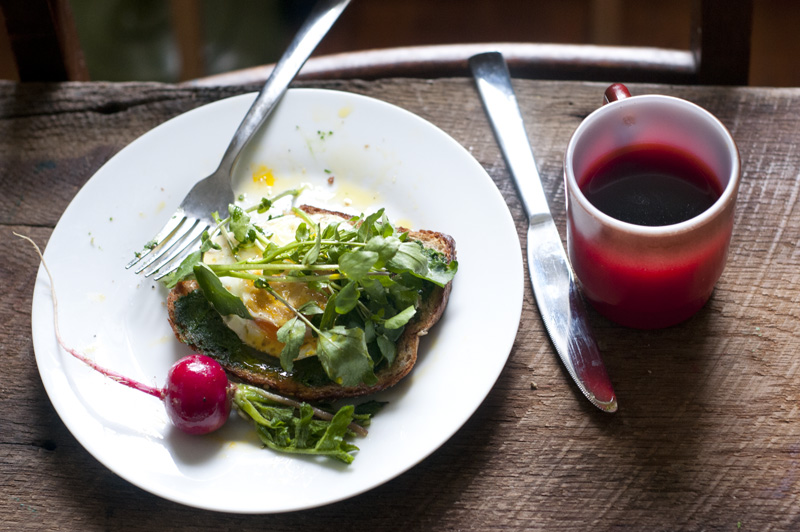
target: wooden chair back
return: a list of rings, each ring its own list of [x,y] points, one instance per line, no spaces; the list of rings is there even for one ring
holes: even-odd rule
[[[753,0],[693,0],[691,45],[689,50],[637,47],[525,43],[450,44],[359,51],[312,57],[299,75],[306,79],[416,77],[430,78],[468,75],[467,59],[475,53],[493,50],[503,52],[513,76],[525,78],[705,84],[726,85],[744,85],[748,84],[752,25]],[[87,80],[89,76],[79,43],[68,0],[0,0],[0,18],[4,18],[9,42],[21,81]],[[193,84],[235,84],[264,82],[273,66],[267,65],[196,79]]]
[[[300,77],[306,79],[377,79],[389,77],[437,78],[469,75],[468,58],[476,53],[499,50],[504,56],[514,77],[542,79],[613,81],[721,85],[748,85],[751,45],[753,0],[693,0],[691,22],[691,44],[688,50],[645,47],[609,46],[578,44],[506,43],[456,44],[404,47],[359,51],[312,57],[300,72]],[[257,83],[265,81],[272,69],[272,64],[196,79],[191,84],[203,85]]]

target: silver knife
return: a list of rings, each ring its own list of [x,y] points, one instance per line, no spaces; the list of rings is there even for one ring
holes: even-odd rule
[[[552,217],[533,155],[505,61],[500,53],[490,52],[471,57],[469,63],[486,112],[529,221],[527,236],[527,263],[536,301],[546,329],[557,352],[567,370],[581,391],[594,405],[606,412],[615,412],[618,406],[615,394],[597,345],[587,321],[586,312],[558,232]]]

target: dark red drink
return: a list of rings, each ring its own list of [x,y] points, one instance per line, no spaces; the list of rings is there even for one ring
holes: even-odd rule
[[[586,297],[601,314],[621,324],[638,328],[659,328],[676,324],[688,318],[705,304],[724,268],[733,227],[735,202],[741,174],[741,163],[734,140],[721,122],[702,108],[678,98],[656,95],[631,96],[624,86],[615,83],[605,94],[607,104],[589,115],[576,129],[565,151],[564,173],[567,196],[567,244],[570,261]]]
[[[710,169],[695,157],[677,149],[656,145],[636,145],[612,152],[595,163],[578,181],[582,192],[593,205],[606,214],[624,222],[647,226],[660,226],[676,224],[692,218],[707,210],[721,195],[720,185]]]
[[[570,256],[587,298],[600,312],[621,324],[639,328],[663,327],[679,322],[695,313],[706,301],[723,269],[731,230],[732,216],[716,216],[691,228],[691,236],[677,224],[695,218],[711,207],[723,194],[720,181],[707,166],[696,157],[675,148],[647,144],[628,147],[611,152],[589,165],[577,179],[581,191],[594,206],[613,218],[640,226],[619,232],[581,233],[572,229],[587,226],[592,216],[580,209],[571,209],[569,213],[568,242]],[[730,203],[723,210],[734,208]]]

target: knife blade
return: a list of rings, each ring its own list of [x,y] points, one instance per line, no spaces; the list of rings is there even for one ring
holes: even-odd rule
[[[587,320],[586,311],[557,229],[550,211],[505,61],[499,52],[489,52],[470,57],[469,64],[488,118],[515,185],[528,221],[526,253],[530,278],[536,300],[545,328],[560,359],[577,386],[590,402],[605,412],[615,412],[618,407],[617,399],[597,345]]]

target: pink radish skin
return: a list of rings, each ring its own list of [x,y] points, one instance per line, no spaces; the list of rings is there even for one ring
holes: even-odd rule
[[[188,434],[207,434],[220,428],[228,419],[231,407],[231,389],[225,372],[218,362],[207,356],[196,354],[182,358],[170,368],[166,385],[162,392],[162,396],[168,416],[175,427]]]

